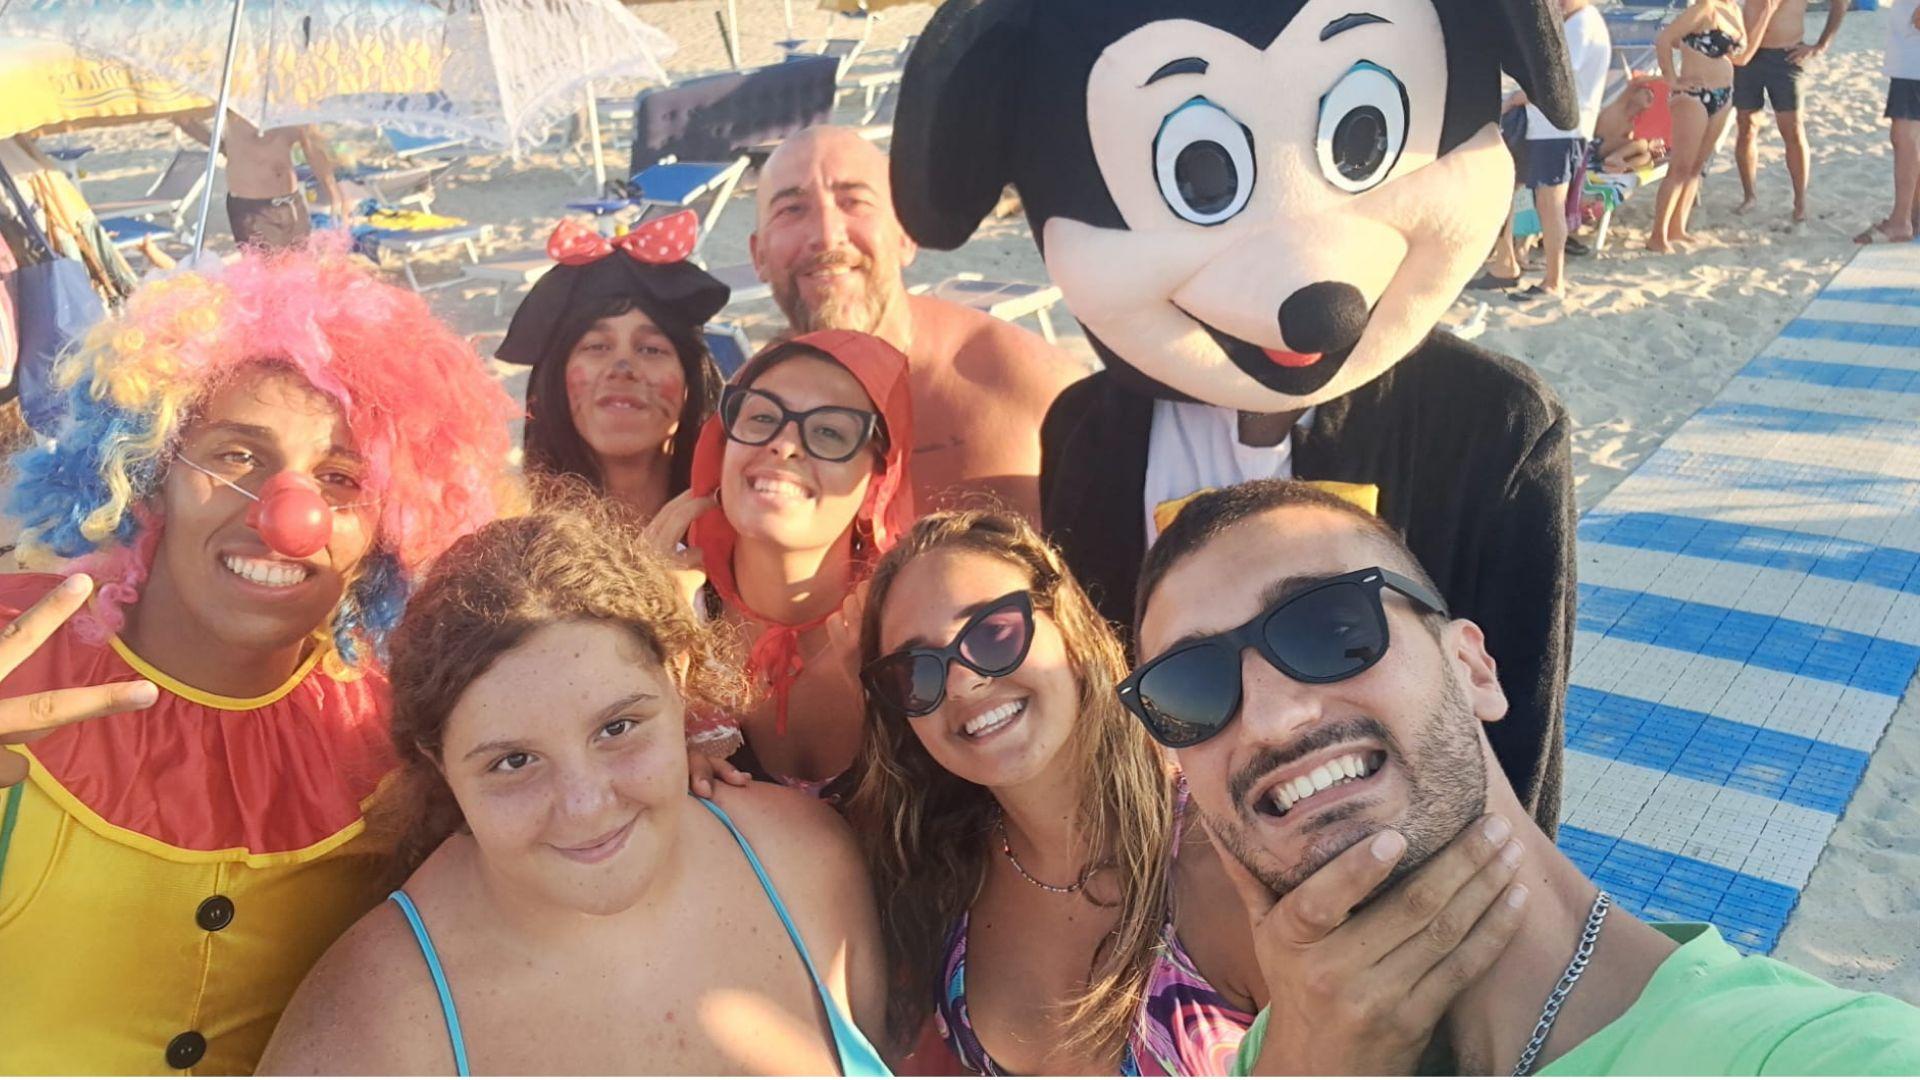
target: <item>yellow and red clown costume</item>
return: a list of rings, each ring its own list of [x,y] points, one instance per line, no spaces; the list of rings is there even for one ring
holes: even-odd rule
[[[336,246],[320,240],[310,250],[244,256],[212,271],[179,273],[143,286],[119,318],[98,326],[59,370],[69,406],[56,442],[22,453],[11,508],[27,543],[69,560],[102,583],[94,602],[0,684],[0,697],[145,677],[161,689],[157,703],[137,713],[72,724],[16,750],[29,758],[29,777],[0,796],[0,1073],[250,1073],[295,986],[332,940],[377,901],[385,853],[367,830],[366,812],[391,759],[381,648],[419,571],[458,537],[492,517],[515,405],[464,341],[432,317],[421,298],[380,282]],[[153,562],[163,528],[154,498],[197,407],[228,376],[262,363],[294,371],[337,404],[368,467],[368,488],[379,500],[376,540],[298,667],[274,692],[245,700],[188,687],[139,657],[116,635]],[[0,576],[0,619],[15,618],[60,582],[55,575]]]

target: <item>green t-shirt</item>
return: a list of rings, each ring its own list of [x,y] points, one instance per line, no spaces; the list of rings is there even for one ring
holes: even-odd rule
[[[1661,964],[1634,1005],[1619,1018],[1537,1072],[1541,1075],[1627,1076],[1632,1075],[1741,1076],[1774,1075],[1920,1075],[1920,1009],[1887,996],[1846,991],[1764,956],[1741,956],[1712,926],[1700,923],[1654,923],[1680,947]],[[1249,1076],[1265,1042],[1269,1014],[1264,1009],[1246,1034],[1232,1075]]]

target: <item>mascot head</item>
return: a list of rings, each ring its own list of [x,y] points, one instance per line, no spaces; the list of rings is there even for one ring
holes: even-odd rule
[[[1053,280],[1108,367],[1140,393],[1263,413],[1293,411],[1338,397],[1379,376],[1423,341],[1488,252],[1506,215],[1515,175],[1497,128],[1501,72],[1508,72],[1553,123],[1572,128],[1577,116],[1556,0],[949,0],[930,22],[905,71],[892,158],[894,199],[905,228],[921,245],[948,250],[965,242],[1009,183],[1018,189]]]

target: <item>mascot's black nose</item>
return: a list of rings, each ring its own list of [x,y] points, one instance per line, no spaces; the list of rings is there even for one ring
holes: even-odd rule
[[[1339,282],[1320,282],[1300,288],[1284,301],[1279,310],[1280,327],[1288,349],[1304,353],[1333,353],[1350,348],[1358,342],[1367,324],[1369,313],[1364,297],[1355,286]]]

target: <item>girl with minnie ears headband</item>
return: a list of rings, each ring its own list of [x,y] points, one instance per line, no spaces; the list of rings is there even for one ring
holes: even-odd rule
[[[539,279],[516,311],[496,356],[505,361],[531,367],[523,441],[525,467],[542,502],[562,497],[563,490],[540,481],[576,478],[648,520],[688,486],[694,441],[701,425],[717,406],[721,381],[702,336],[703,325],[728,302],[729,288],[688,261],[699,226],[696,214],[683,210],[610,240],[574,220],[562,221],[548,241],[547,252],[558,264]]]

